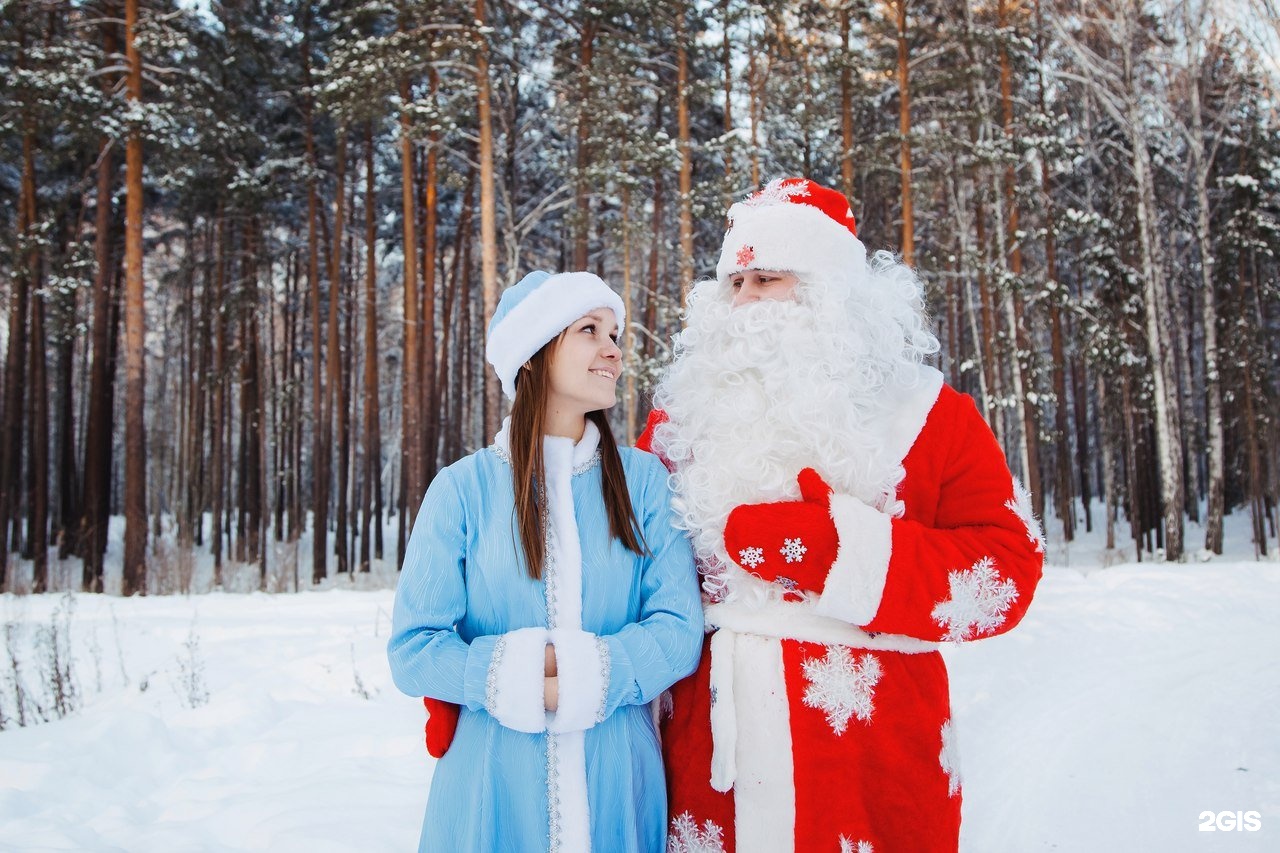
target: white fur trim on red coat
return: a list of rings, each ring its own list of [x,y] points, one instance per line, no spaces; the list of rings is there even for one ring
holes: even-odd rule
[[[713,789],[722,793],[729,791],[733,786],[737,772],[736,754],[738,739],[738,731],[734,684],[734,654],[737,635],[734,631],[722,628],[713,634],[710,645],[710,682],[711,694],[710,721],[713,738],[710,785]]]
[[[737,775],[734,785],[736,850],[740,853],[790,853],[794,850],[795,830],[795,790],[790,715],[781,640],[738,633],[735,638],[734,671],[734,688],[738,736],[736,746]]]
[[[710,628],[767,637],[828,645],[836,644],[858,649],[916,654],[938,651],[938,643],[901,635],[884,633],[870,634],[844,620],[817,614],[814,608],[814,598],[803,602],[769,601],[758,606],[736,602],[723,602],[707,605],[704,609],[705,624]],[[713,637],[712,654],[713,667],[715,659],[715,642]]]
[[[835,561],[826,579],[824,589],[815,607],[817,613],[861,626],[870,623],[879,609],[887,577],[892,541],[891,518],[851,496],[835,494],[831,496],[830,513],[836,527],[840,543]]]
[[[486,682],[486,710],[505,727],[528,733],[539,733],[547,729],[544,699],[545,648],[549,632],[539,627],[530,627],[507,632],[496,643]]]

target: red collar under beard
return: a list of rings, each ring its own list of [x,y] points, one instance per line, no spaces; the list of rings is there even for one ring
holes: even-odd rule
[[[764,301],[732,309],[718,282],[704,282],[690,297],[687,329],[677,337],[675,358],[654,396],[671,420],[656,431],[654,448],[674,465],[675,509],[693,538],[705,589],[713,601],[777,596],[777,590],[735,567],[722,548],[726,516],[738,505],[799,498],[796,476],[803,467],[814,467],[835,489],[888,512],[896,511],[895,492],[903,474],[900,457],[885,452],[888,406],[893,387],[916,375],[920,364],[902,351],[877,346],[876,336],[857,335],[859,316],[824,305],[822,289],[800,302]]]

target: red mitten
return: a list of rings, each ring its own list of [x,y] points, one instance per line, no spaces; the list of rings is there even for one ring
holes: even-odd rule
[[[797,478],[803,500],[737,506],[728,516],[724,535],[726,551],[743,569],[768,581],[779,583],[790,592],[801,590],[821,592],[838,551],[839,537],[829,510],[831,488],[813,468],[804,468]]]
[[[425,727],[425,738],[427,751],[434,758],[442,758],[449,747],[455,732],[461,707],[452,703],[436,699],[424,697],[423,701],[428,717]]]

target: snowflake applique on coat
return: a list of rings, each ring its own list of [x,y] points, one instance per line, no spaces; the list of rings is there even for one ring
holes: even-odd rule
[[[1028,489],[1015,477],[1013,481],[1013,498],[1005,502],[1005,506],[1017,516],[1026,529],[1028,540],[1035,544],[1037,553],[1044,553],[1045,545],[1043,530],[1040,521],[1034,516],[1032,497]]]
[[[941,736],[942,746],[939,756],[939,762],[942,769],[948,776],[948,795],[954,797],[960,792],[962,783],[954,728],[952,723],[949,719],[941,728]]]
[[[763,549],[756,547],[748,547],[739,551],[739,557],[742,565],[752,571],[764,562]]]
[[[952,571],[949,575],[950,598],[934,607],[931,614],[933,619],[946,630],[943,639],[952,642],[972,639],[995,630],[1005,621],[1007,611],[1019,595],[1014,581],[1000,577],[992,557],[983,557],[967,570]]]
[[[863,722],[869,721],[874,710],[874,690],[882,675],[882,668],[877,658],[869,652],[856,661],[848,647],[833,645],[826,647],[827,652],[824,658],[813,658],[803,661],[803,672],[809,683],[803,698],[804,705],[823,711],[831,728],[837,736],[844,734],[851,716]]]
[[[667,842],[667,853],[725,853],[722,828],[709,819],[700,828],[691,813],[684,812],[672,820]]]
[[[843,834],[839,836],[840,849],[840,853],[874,853],[873,845],[868,841],[863,840],[855,842]]]

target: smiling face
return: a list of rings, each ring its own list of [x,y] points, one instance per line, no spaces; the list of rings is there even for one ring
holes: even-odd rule
[[[621,351],[618,346],[618,328],[614,312],[606,307],[592,311],[570,324],[562,334],[551,354],[549,369],[549,392],[547,400],[548,423],[573,417],[580,419],[588,412],[611,408],[617,401],[617,381],[621,374]]]
[[[753,302],[768,300],[793,300],[799,280],[794,273],[786,271],[748,269],[730,276],[730,283],[733,295],[732,303],[734,307]]]

